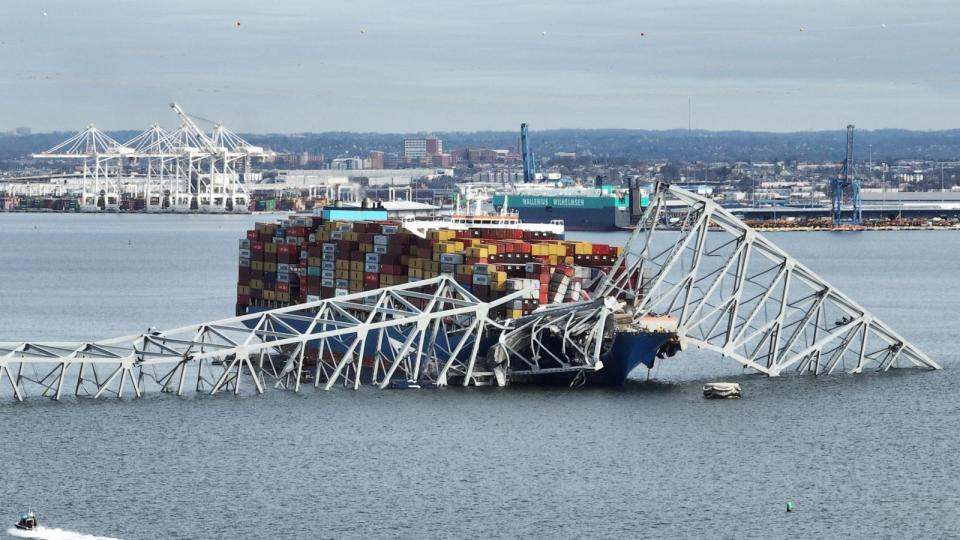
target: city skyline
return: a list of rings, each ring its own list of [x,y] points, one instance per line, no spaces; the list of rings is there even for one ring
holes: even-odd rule
[[[647,2],[642,8],[622,0],[589,7],[575,2],[474,2],[467,6],[415,1],[397,5],[379,0],[344,4],[322,9],[302,0],[279,6],[217,0],[200,6],[184,0],[157,5],[96,0],[80,6],[61,0],[38,3],[13,0],[0,24],[0,61],[5,67],[0,132],[28,125],[36,132],[77,130],[92,121],[103,129],[138,129],[157,121],[166,126],[177,124],[166,103],[176,100],[192,113],[221,121],[236,131],[262,133],[332,132],[429,133],[450,131],[511,130],[523,120],[537,129],[586,128],[746,130],[781,132],[833,130],[853,121],[862,129],[898,128],[932,130],[956,128],[952,112],[960,112],[960,89],[956,75],[944,69],[956,52],[955,28],[960,6],[930,1],[903,6],[893,2],[777,2],[774,6],[754,0],[711,2],[700,0]]]

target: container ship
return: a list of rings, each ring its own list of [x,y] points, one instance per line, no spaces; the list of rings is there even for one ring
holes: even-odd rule
[[[577,231],[608,231],[629,228],[631,224],[630,190],[618,190],[605,183],[604,177],[598,177],[594,187],[553,187],[530,185],[516,186],[513,191],[495,193],[492,198],[492,204],[497,211],[507,210],[518,213],[521,219],[529,222],[563,220],[566,230]],[[648,201],[645,195],[640,196],[647,200],[640,202],[643,208]]]
[[[319,215],[293,216],[279,222],[260,222],[240,240],[237,299],[237,315],[349,295],[447,274],[481,301],[491,302],[517,291],[530,291],[521,298],[491,310],[490,317],[497,320],[519,319],[541,308],[591,299],[594,291],[623,250],[606,244],[564,240],[563,228],[556,223],[526,223],[510,215],[476,216],[450,216],[433,220],[390,220],[384,210],[364,208],[324,208]],[[550,373],[511,382],[525,383],[570,384],[576,376],[579,384],[622,385],[630,372],[641,364],[652,367],[656,357],[676,353],[675,324],[667,320],[654,321],[643,330],[618,333],[603,359],[603,369],[587,373]],[[499,334],[483,337],[490,346],[496,344]],[[307,344],[306,360],[318,353]]]

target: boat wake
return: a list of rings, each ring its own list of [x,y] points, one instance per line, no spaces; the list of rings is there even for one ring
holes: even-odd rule
[[[84,534],[79,532],[69,531],[57,528],[50,528],[41,526],[31,530],[22,530],[11,527],[6,531],[8,535],[21,538],[26,538],[46,540],[120,540],[112,537],[99,536]]]

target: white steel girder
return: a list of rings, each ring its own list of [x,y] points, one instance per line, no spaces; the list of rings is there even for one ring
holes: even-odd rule
[[[643,218],[601,288],[602,294],[622,299],[632,306],[634,321],[648,314],[670,315],[677,318],[681,342],[719,353],[745,366],[774,377],[791,368],[802,373],[827,374],[839,369],[856,374],[870,368],[885,372],[894,367],[918,366],[938,370],[939,365],[856,302],[711,200],[667,184],[658,183]]]
[[[126,390],[138,397],[150,389],[182,395],[188,377],[198,392],[240,391],[242,380],[248,379],[257,393],[263,392],[269,377],[276,387],[298,389],[305,380],[329,390],[334,384],[357,389],[362,382],[384,388],[396,381],[442,386],[507,384],[509,366],[504,363],[526,347],[519,341],[540,342],[540,334],[554,333],[563,325],[565,358],[546,358],[513,367],[512,372],[580,371],[600,368],[596,355],[611,306],[595,302],[566,306],[516,321],[498,322],[489,318],[490,311],[529,292],[520,290],[492,303],[481,302],[450,277],[444,276],[365,292],[174,329],[85,343],[43,342],[0,343],[0,392],[5,392],[6,381],[15,400],[34,394],[59,399],[65,391],[78,396],[123,396]]]

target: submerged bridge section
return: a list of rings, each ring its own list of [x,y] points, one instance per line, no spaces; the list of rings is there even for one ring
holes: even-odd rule
[[[92,342],[0,342],[0,393],[21,400],[29,396],[140,396],[151,390],[181,395],[188,385],[200,393],[241,392],[241,385],[260,393],[269,385],[298,391],[302,385],[359,388],[361,382],[383,388],[393,385],[507,385],[512,378],[567,372],[575,375],[602,369],[601,355],[608,351],[618,332],[640,329],[651,316],[672,316],[681,344],[714,351],[748,368],[776,377],[787,370],[815,374],[913,367],[939,369],[938,365],[879,319],[713,202],[676,187],[659,184],[641,223],[591,301],[550,306],[519,319],[499,321],[490,318],[491,309],[523,297],[522,290],[491,303],[482,302],[448,276],[179,328]]]
[[[422,385],[505,385],[510,374],[594,370],[603,367],[598,361],[601,342],[609,339],[608,316],[618,305],[614,302],[595,301],[553,309],[513,321],[499,322],[488,317],[491,309],[521,297],[528,291],[519,291],[491,303],[483,303],[447,276],[191,326],[93,342],[40,342],[0,343],[0,389],[6,384],[18,401],[32,394],[58,399],[65,394],[96,397],[133,395],[138,397],[149,390],[181,394],[188,385],[200,392],[240,391],[242,380],[260,394],[268,383],[298,391],[305,380],[329,390],[336,384],[357,389],[362,381],[384,388],[394,382]],[[539,343],[560,338],[563,355],[541,351]]]

